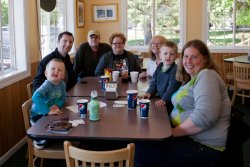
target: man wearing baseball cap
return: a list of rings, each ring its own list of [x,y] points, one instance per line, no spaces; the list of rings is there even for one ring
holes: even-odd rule
[[[87,38],[88,42],[82,43],[77,50],[74,61],[74,66],[73,68],[75,73],[78,77],[78,81],[79,80],[85,77],[91,76],[95,76],[95,70],[98,63],[102,55],[107,52],[111,50],[111,46],[105,43],[100,43],[100,34],[98,30],[95,30],[93,29],[88,31],[88,35]]]

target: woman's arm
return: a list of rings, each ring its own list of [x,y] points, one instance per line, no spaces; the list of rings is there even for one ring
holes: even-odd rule
[[[174,137],[187,136],[192,135],[198,133],[202,131],[202,129],[196,126],[195,125],[189,117],[188,119],[183,122],[183,123],[178,126],[174,128],[172,128],[172,133]]]
[[[213,76],[218,75],[208,70],[204,70],[199,73],[199,74],[196,82],[193,89],[194,101],[195,108],[193,109],[193,113],[190,114],[189,118],[182,123],[180,125],[173,129],[173,135],[175,136],[179,136],[192,135],[200,132],[206,129],[208,129],[212,127],[216,122],[220,114],[221,100],[220,82],[216,76]]]

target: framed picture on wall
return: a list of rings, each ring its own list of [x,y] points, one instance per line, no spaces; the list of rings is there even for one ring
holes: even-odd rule
[[[107,4],[99,5],[101,4],[95,5],[96,4],[92,5],[93,15],[93,22],[103,22],[118,21],[118,5],[116,4]]]
[[[84,27],[84,21],[85,17],[84,12],[84,1],[80,0],[77,0],[77,7],[76,14],[77,18],[76,16],[77,20],[77,26],[80,27]]]

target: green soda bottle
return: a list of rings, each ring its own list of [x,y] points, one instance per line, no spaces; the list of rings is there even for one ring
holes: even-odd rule
[[[91,93],[91,100],[89,104],[89,120],[94,121],[98,121],[100,118],[99,110],[100,108],[100,104],[98,100],[97,99],[97,92],[96,90],[92,90]]]

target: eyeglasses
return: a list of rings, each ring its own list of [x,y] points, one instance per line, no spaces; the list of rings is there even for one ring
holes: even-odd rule
[[[118,46],[119,45],[123,45],[125,43],[112,43],[112,45]]]
[[[163,43],[152,43],[152,45],[159,46],[163,45],[161,44]]]

